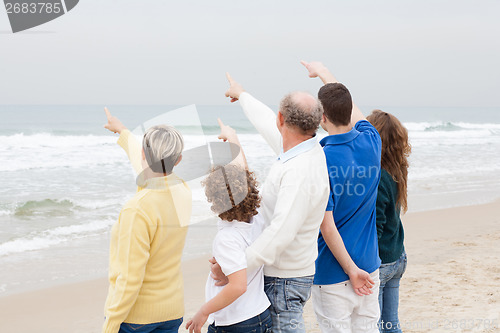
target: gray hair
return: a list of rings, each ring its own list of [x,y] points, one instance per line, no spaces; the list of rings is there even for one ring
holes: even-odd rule
[[[284,117],[285,123],[297,128],[304,134],[314,134],[318,128],[322,118],[323,110],[321,103],[315,98],[309,94],[300,92],[295,92],[286,95],[280,102],[280,111]],[[300,101],[297,97],[298,94],[305,94],[313,98],[316,103],[309,103],[306,101]]]
[[[184,148],[184,144],[182,135],[174,127],[166,125],[161,125],[157,126],[154,126],[147,130],[143,139],[143,147],[147,163],[153,172],[167,174],[171,173],[175,164],[180,157]]]

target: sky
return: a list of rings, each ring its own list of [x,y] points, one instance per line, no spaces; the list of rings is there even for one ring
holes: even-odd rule
[[[417,107],[499,107],[500,75],[500,0],[473,1],[452,0],[388,1],[320,1],[224,0],[220,1],[96,0],[81,0],[73,10],[56,20],[22,33],[12,34],[5,9],[0,8],[0,104],[184,105],[191,104],[223,105],[228,103],[224,96],[227,85],[224,73],[228,71],[249,92],[267,104],[276,105],[285,93],[296,90],[304,90],[315,94],[321,85],[319,79],[309,79],[299,60],[322,61],[350,90],[358,105]]]

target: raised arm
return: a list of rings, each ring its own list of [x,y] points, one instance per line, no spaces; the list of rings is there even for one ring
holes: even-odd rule
[[[335,76],[329,71],[327,67],[320,62],[310,62],[310,63],[301,60],[301,64],[305,66],[309,73],[309,77],[314,78],[319,77],[324,84],[333,83],[339,83]],[[351,120],[351,126],[354,127],[357,122],[361,120],[366,120],[366,118],[358,107],[353,100],[353,106]]]
[[[267,106],[246,92],[240,84],[233,80],[229,73],[225,73],[230,85],[230,86],[225,95],[231,99],[231,103],[239,100],[245,114],[252,124],[263,137],[277,155],[281,153],[282,146],[281,135],[276,125],[276,114]]]
[[[143,171],[142,162],[141,164],[142,154],[142,149],[141,145],[135,137],[123,124],[117,117],[111,115],[111,114],[107,108],[105,108],[105,112],[107,117],[108,123],[104,127],[110,131],[114,133],[120,134],[117,144],[125,150],[135,172],[139,174]]]
[[[219,117],[218,121],[221,131],[221,132],[218,138],[226,142],[226,141],[230,143],[236,144],[240,148],[240,152],[233,162],[234,164],[238,164],[248,170],[248,164],[242,147],[238,137],[235,130],[229,126],[225,125]]]
[[[372,293],[370,289],[375,284],[368,273],[358,268],[356,264],[353,261],[346,249],[342,239],[338,231],[334,222],[332,211],[326,211],[321,227],[321,233],[328,247],[343,269],[345,273],[349,276],[354,291],[359,295],[368,295]]]

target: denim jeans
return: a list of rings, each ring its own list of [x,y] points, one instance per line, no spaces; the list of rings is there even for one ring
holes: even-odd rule
[[[271,315],[269,309],[267,309],[262,313],[254,317],[239,323],[231,325],[225,326],[214,326],[213,324],[209,325],[208,329],[208,333],[272,333],[272,322]]]
[[[404,251],[402,255],[397,261],[390,263],[381,265],[379,270],[380,272],[380,279],[379,300],[381,315],[379,326],[380,332],[388,333],[391,332],[402,332],[398,316],[399,298],[399,291],[400,281],[407,267],[407,256]]]
[[[183,321],[181,317],[180,319],[172,320],[163,322],[147,324],[140,324],[122,323],[120,327],[119,333],[177,333],[179,328]]]
[[[300,277],[296,278],[281,278],[264,276],[264,289],[270,301],[271,305],[270,309],[273,323],[273,333],[279,333],[286,332],[301,333],[306,332],[306,329],[303,317],[303,307],[311,295],[311,289],[313,281],[313,276]]]

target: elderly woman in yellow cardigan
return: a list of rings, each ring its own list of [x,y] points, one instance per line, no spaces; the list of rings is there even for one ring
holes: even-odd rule
[[[154,126],[145,133],[142,146],[125,126],[105,109],[108,120],[105,128],[120,135],[118,143],[126,152],[136,172],[141,175],[142,180],[134,197],[125,204],[111,232],[109,271],[109,290],[105,306],[105,321],[102,333],[116,333],[141,332],[154,333],[177,332],[184,314],[183,283],[181,268],[181,257],[191,213],[192,197],[189,186],[172,171],[181,160],[184,145],[182,135],[172,126]]]

